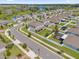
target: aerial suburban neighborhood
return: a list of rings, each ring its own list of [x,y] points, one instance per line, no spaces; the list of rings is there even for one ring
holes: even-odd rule
[[[79,4],[0,4],[0,59],[79,59]]]

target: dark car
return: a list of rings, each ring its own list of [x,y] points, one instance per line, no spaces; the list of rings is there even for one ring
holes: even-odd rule
[[[60,28],[63,30],[66,30],[67,28],[68,27],[64,26]]]

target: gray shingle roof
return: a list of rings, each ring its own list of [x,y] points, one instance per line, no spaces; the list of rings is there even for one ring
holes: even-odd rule
[[[1,22],[0,20],[0,25],[5,25],[9,23],[10,22],[6,20],[2,20]]]
[[[29,25],[35,28],[38,26],[44,25],[43,24],[43,23],[35,21],[32,21],[32,23],[31,21]]]

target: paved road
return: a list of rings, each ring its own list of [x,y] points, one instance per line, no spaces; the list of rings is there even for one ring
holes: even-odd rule
[[[20,27],[19,26],[15,28],[11,28],[11,32],[15,37],[17,39],[24,43],[26,43],[28,46],[30,48],[36,53],[42,57],[44,59],[62,59],[62,57],[56,54],[49,51],[49,50],[42,46],[31,40],[30,38],[26,37],[21,33],[16,30],[16,28]],[[38,50],[39,50],[39,51],[38,52]]]

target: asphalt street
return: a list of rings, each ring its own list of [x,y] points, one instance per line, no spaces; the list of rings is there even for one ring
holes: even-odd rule
[[[11,34],[15,36],[15,38],[19,40],[24,43],[26,43],[28,47],[32,49],[35,53],[39,55],[44,59],[63,59],[61,56],[50,51],[44,47],[40,45],[34,41],[32,40],[28,37],[26,36],[25,38],[24,34],[16,30],[18,29],[15,29],[20,27],[20,25],[15,28],[15,27],[10,28],[11,32]]]

